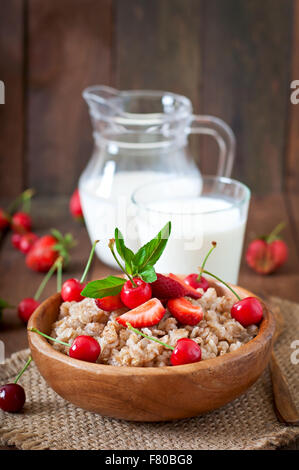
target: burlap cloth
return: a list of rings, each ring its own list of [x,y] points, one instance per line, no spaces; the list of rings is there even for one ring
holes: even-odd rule
[[[273,410],[271,379],[267,370],[259,380],[244,395],[222,408],[202,416],[169,423],[135,423],[106,418],[80,409],[65,401],[49,388],[33,364],[24,374],[20,382],[26,389],[27,399],[24,411],[19,414],[11,414],[0,411],[0,442],[4,445],[13,445],[23,449],[69,449],[116,450],[120,449],[139,450],[156,450],[169,449],[173,450],[220,449],[270,449],[287,444],[299,437],[299,427],[287,427],[279,423]],[[299,340],[299,305],[273,297],[270,302],[275,306],[279,306],[285,318],[285,329],[275,347],[279,362],[286,375],[297,405],[299,407],[299,365],[292,364],[290,356],[293,351],[290,345],[295,340]],[[24,350],[12,355],[5,365],[0,366],[0,383],[11,382],[21,368],[28,355],[28,350]]]

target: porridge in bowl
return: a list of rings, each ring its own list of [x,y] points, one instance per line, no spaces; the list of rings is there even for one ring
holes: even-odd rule
[[[120,324],[115,320],[129,309],[125,308],[111,312],[107,312],[98,307],[95,299],[86,298],[80,302],[65,302],[61,305],[58,319],[53,325],[51,337],[70,344],[80,335],[88,335],[94,337],[99,343],[101,347],[101,353],[97,361],[99,363],[121,366],[150,367],[155,366],[159,367],[171,365],[170,359],[172,352],[161,344],[141,336]],[[235,350],[255,337],[258,332],[258,326],[254,324],[245,327],[232,317],[230,312],[235,300],[229,296],[218,296],[214,287],[210,287],[205,291],[197,289],[202,296],[198,299],[192,299],[186,295],[188,301],[202,308],[203,318],[195,325],[183,325],[172,315],[167,307],[162,319],[154,326],[140,328],[143,333],[174,347],[180,338],[190,338],[201,347],[201,360],[214,358]],[[53,347],[67,355],[69,348],[59,343],[53,342]]]

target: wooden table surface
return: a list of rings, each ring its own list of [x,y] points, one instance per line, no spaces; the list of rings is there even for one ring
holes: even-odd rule
[[[243,258],[239,283],[255,293],[279,296],[299,303],[299,212],[297,208],[299,204],[299,195],[288,196],[281,194],[273,194],[268,196],[258,197],[253,197],[250,209],[245,246],[254,236],[270,232],[279,221],[285,221],[287,225],[284,234],[290,250],[289,261],[278,272],[270,276],[261,276],[254,273],[246,266]],[[39,234],[45,234],[49,229],[54,227],[63,232],[72,232],[78,242],[73,252],[71,261],[63,278],[80,277],[90,249],[90,243],[85,227],[73,221],[68,211],[68,201],[64,198],[58,199],[38,199],[34,201],[32,209],[35,227],[35,231]],[[15,305],[24,297],[33,296],[41,280],[42,276],[29,270],[25,265],[23,255],[12,248],[9,233],[1,240],[0,251],[0,296]],[[18,318],[15,310],[6,310],[4,314],[4,319],[0,331],[0,338],[5,344],[5,352],[7,358],[14,352],[27,347],[26,329]],[[96,278],[100,276],[113,273],[113,271],[96,259],[90,272],[89,278]],[[55,291],[57,280],[51,279],[44,292],[43,299]],[[291,449],[299,448],[299,441],[287,447]],[[0,450],[8,450],[12,447],[0,447]]]

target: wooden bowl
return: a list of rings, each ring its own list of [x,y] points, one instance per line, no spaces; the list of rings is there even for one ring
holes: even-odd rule
[[[259,332],[255,338],[235,351],[216,358],[186,365],[161,367],[121,367],[83,362],[69,357],[55,350],[46,339],[35,333],[28,332],[29,343],[33,358],[41,374],[50,386],[62,397],[81,408],[111,417],[136,421],[165,421],[195,416],[220,407],[233,400],[248,389],[258,378],[266,367],[270,357],[276,320],[264,304],[264,317],[260,325]],[[31,317],[28,326],[36,328],[47,334],[51,332],[51,327],[58,317],[61,300],[60,294],[55,294],[41,304]],[[230,291],[216,282],[211,282],[219,294],[231,295]],[[241,297],[252,296],[253,294],[242,288],[235,287]]]

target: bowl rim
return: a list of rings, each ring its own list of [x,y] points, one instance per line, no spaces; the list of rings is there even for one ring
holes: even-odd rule
[[[255,297],[259,299],[263,306],[263,319],[259,326],[258,334],[253,339],[239,347],[237,350],[223,354],[223,355],[193,363],[175,366],[147,367],[137,366],[115,366],[107,364],[92,363],[72,358],[65,354],[54,349],[47,339],[35,333],[27,330],[30,348],[34,347],[41,354],[70,366],[75,369],[79,369],[96,375],[139,376],[153,375],[160,376],[167,374],[172,375],[178,375],[195,372],[202,370],[209,370],[211,371],[220,365],[230,364],[238,360],[242,357],[250,356],[260,349],[265,342],[273,339],[275,327],[275,318],[267,306],[259,297],[242,287],[230,284],[242,298],[247,297]],[[47,299],[38,307],[30,318],[28,324],[28,328],[36,327],[36,323],[39,315],[47,309],[48,305],[54,301],[62,301],[60,293],[56,293]],[[219,287],[229,295],[230,291],[217,281],[211,280],[212,287]]]

